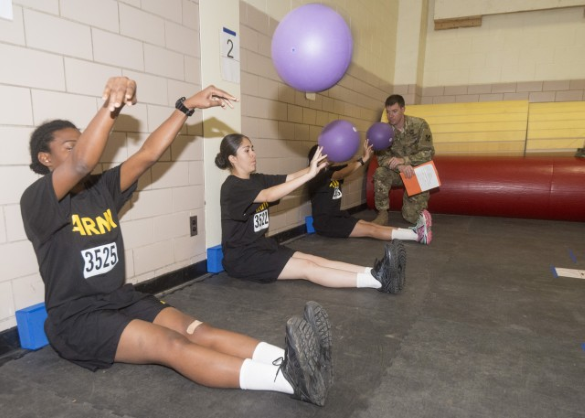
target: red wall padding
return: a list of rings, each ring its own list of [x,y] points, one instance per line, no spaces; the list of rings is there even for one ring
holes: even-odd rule
[[[436,213],[558,220],[585,221],[585,159],[573,157],[487,157],[465,156],[443,156],[434,159],[442,184],[440,188],[432,191],[429,203],[429,210]],[[374,209],[374,202],[373,174],[378,166],[375,156],[368,167],[366,189],[368,207]],[[390,210],[400,210],[402,206],[403,189],[393,189],[390,193]]]

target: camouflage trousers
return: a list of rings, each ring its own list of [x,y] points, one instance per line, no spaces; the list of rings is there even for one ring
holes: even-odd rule
[[[390,206],[389,193],[392,187],[403,187],[403,183],[399,173],[386,167],[378,167],[375,172],[374,176],[375,206],[378,211],[389,210]],[[417,221],[421,212],[428,207],[428,202],[431,195],[428,191],[409,197],[405,191],[403,197],[402,214],[403,218],[414,225]]]

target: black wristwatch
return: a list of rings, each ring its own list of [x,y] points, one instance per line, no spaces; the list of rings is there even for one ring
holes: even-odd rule
[[[365,166],[365,161],[364,163],[363,158],[360,157],[357,161],[358,162],[363,166],[364,164]]]
[[[177,100],[175,104],[175,108],[179,110],[189,117],[193,115],[195,109],[190,109],[186,107],[183,103],[186,99],[185,97],[182,97]]]

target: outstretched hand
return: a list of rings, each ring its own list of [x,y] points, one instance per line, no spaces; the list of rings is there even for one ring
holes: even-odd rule
[[[309,173],[314,176],[318,174],[323,168],[327,166],[327,160],[326,162],[327,155],[322,155],[323,147],[319,146],[316,151],[310,163],[309,169]]]
[[[366,140],[363,144],[363,148],[362,159],[364,162],[365,164],[371,158],[373,151],[373,145],[371,145],[367,139]]]
[[[232,101],[238,101],[238,99],[230,94],[211,85],[185,100],[184,105],[191,109],[195,108],[202,109],[219,106],[223,108],[227,107],[234,108]]]
[[[111,77],[107,82],[103,92],[102,97],[105,103],[104,106],[108,108],[112,112],[123,107],[125,105],[132,105],[137,102],[136,93],[137,87],[135,81],[125,77]]]

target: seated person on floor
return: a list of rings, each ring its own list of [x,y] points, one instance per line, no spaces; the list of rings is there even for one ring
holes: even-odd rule
[[[265,236],[269,227],[269,207],[272,202],[278,201],[316,176],[326,165],[319,147],[308,167],[297,172],[286,175],[269,175],[256,173],[256,153],[249,138],[241,134],[230,134],[223,138],[215,163],[221,169],[229,169],[230,173],[221,188],[221,210],[223,267],[231,277],[267,283],[282,280],[303,279],[326,287],[345,288],[373,288],[383,292],[396,293],[400,282],[399,272],[391,271],[389,260],[401,259],[397,255],[393,257],[391,252],[405,252],[403,244],[397,239],[386,245],[383,259],[372,268],[331,260],[294,250],[279,244],[273,239]]]
[[[424,210],[416,226],[409,228],[399,228],[390,226],[380,225],[353,217],[346,211],[341,211],[341,203],[342,193],[341,189],[344,179],[367,163],[372,155],[372,147],[364,141],[362,157],[347,164],[332,166],[328,166],[319,172],[313,179],[308,182],[309,195],[312,206],[313,226],[316,232],[321,235],[334,238],[365,237],[388,241],[395,239],[407,241],[414,241],[424,244],[430,244],[432,237],[430,214]],[[308,157],[310,163],[317,150],[318,145],[314,145],[309,152]]]
[[[163,365],[202,385],[211,387],[277,391],[290,394],[299,399],[320,405],[324,405],[331,380],[330,340],[328,315],[320,305],[310,302],[305,306],[304,318],[294,316],[286,324],[285,350],[245,335],[212,327],[148,294],[140,293],[130,284],[125,284],[125,254],[118,213],[136,190],[138,180],[167,150],[194,109],[231,106],[234,97],[212,86],[186,99],[181,98],[170,116],[146,140],[140,149],[117,167],[92,175],[107,145],[110,132],[123,106],[136,104],[136,83],[125,77],[115,77],[107,82],[103,95],[104,103],[82,133],[70,121],[56,120],[44,123],[33,132],[30,141],[31,169],[42,176],[25,190],[21,199],[21,208],[25,231],[34,248],[45,287],[45,302],[48,314],[45,329],[50,344],[61,357],[92,371],[109,368],[114,362]]]

